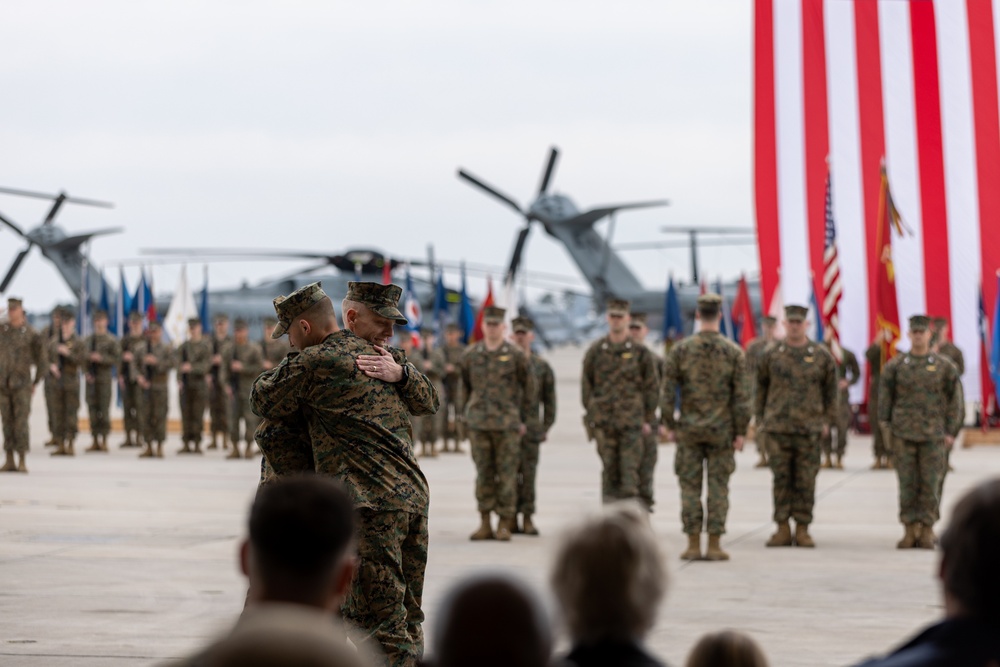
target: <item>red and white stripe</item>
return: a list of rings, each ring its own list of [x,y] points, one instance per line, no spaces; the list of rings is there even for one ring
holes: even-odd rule
[[[995,273],[1000,267],[1000,109],[998,105],[996,36],[1000,22],[1000,0],[755,0],[755,188],[762,294],[771,295],[780,280],[784,303],[807,304],[812,288],[824,302],[824,216],[827,158],[832,179],[842,295],[838,327],[842,344],[860,356],[874,336],[875,245],[880,163],[884,157],[894,200],[913,236],[892,239],[901,328],[911,314],[922,313],[950,318],[955,343],[966,352],[967,368],[964,385],[969,400],[979,398],[978,288],[982,283],[988,316],[992,318],[996,292]]]

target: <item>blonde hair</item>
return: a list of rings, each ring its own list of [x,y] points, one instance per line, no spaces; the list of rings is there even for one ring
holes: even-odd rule
[[[768,667],[767,659],[759,646],[752,638],[745,634],[730,630],[707,634],[700,639],[689,655],[684,667]]]
[[[592,642],[606,639],[624,641],[641,639],[654,626],[658,607],[667,589],[667,574],[664,560],[649,526],[646,512],[633,502],[613,504],[601,515],[588,519],[575,529],[566,534],[557,552],[551,577],[551,583],[569,633],[574,642]]]

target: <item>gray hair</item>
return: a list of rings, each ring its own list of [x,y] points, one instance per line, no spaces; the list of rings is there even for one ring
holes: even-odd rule
[[[551,583],[570,637],[574,642],[603,640],[634,641],[643,638],[655,623],[658,607],[666,591],[668,580],[665,563],[648,522],[648,515],[634,502],[612,504],[603,514],[588,519],[565,535],[556,555],[551,576]]]

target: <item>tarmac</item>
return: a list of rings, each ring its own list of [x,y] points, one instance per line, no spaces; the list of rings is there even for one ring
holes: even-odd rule
[[[139,460],[135,449],[118,449],[122,434],[111,434],[111,453],[53,458],[44,453],[45,413],[39,390],[33,409],[29,474],[0,474],[0,666],[99,666],[147,665],[182,657],[231,626],[242,609],[246,588],[235,558],[259,474],[259,460],[228,461],[219,449],[200,457],[175,455],[181,443],[171,435],[164,460]],[[766,549],[764,543],[771,531],[771,471],[753,468],[757,455],[752,444],[737,456],[738,467],[731,480],[728,532],[721,542],[732,558],[729,562],[682,562],[678,558],[686,543],[679,520],[679,495],[672,467],[674,444],[660,446],[656,482],[657,503],[651,521],[669,565],[671,581],[657,624],[646,640],[653,653],[678,667],[700,635],[729,627],[748,633],[760,643],[773,666],[849,665],[873,654],[884,653],[942,615],[935,551],[894,549],[903,532],[897,518],[897,481],[893,471],[871,470],[870,437],[851,436],[844,469],[820,471],[813,534],[818,548]],[[542,452],[538,478],[538,537],[516,536],[510,543],[468,541],[478,522],[474,498],[474,467],[468,452],[419,460],[431,486],[430,545],[424,602],[429,650],[432,654],[436,612],[446,590],[468,574],[485,570],[509,572],[530,582],[551,607],[548,589],[550,560],[562,529],[600,507],[600,465],[593,443],[586,442],[579,403],[580,348],[564,348],[548,354],[556,372],[559,414]],[[955,451],[945,489],[939,533],[962,493],[980,481],[1000,474],[1000,449],[986,446]],[[88,434],[77,439],[78,453],[90,443]]]

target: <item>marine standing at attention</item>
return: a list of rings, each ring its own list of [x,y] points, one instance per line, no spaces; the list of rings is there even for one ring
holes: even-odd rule
[[[56,456],[75,456],[74,441],[78,431],[78,415],[80,404],[80,372],[85,361],[85,350],[83,341],[77,336],[75,330],[76,320],[72,311],[64,310],[61,319],[60,338],[49,342],[48,357],[50,361],[50,373],[56,380],[53,406],[55,413],[54,423],[57,449],[50,454]]]
[[[445,357],[443,352],[435,347],[435,337],[433,329],[423,328],[420,333],[421,337],[420,343],[411,360],[418,368],[434,385],[440,397],[444,392]],[[421,442],[421,455],[433,457],[437,456],[436,445],[437,440],[444,434],[447,422],[447,410],[439,410],[436,414],[414,418],[414,443]]]
[[[93,316],[93,325],[94,331],[84,342],[86,354],[86,392],[91,432],[93,440],[85,452],[107,452],[107,437],[110,431],[110,408],[112,389],[112,369],[119,363],[120,353],[120,344],[108,331],[108,313],[98,309]]]
[[[961,425],[963,409],[957,367],[947,358],[930,350],[929,317],[915,314],[909,321],[910,351],[898,354],[882,370],[879,395],[879,422],[886,440],[891,440],[899,484],[900,521],[905,525],[905,534],[896,547],[933,549],[936,543],[933,527],[939,517],[942,483],[946,470],[946,451],[951,448]]]
[[[793,540],[788,519],[794,518],[796,523],[794,545],[801,547],[815,547],[814,542],[807,529],[812,520],[815,497],[815,481],[820,465],[821,437],[826,435],[837,417],[837,380],[836,363],[832,356],[820,343],[809,340],[806,334],[807,308],[789,304],[785,309],[786,338],[766,351],[759,362],[755,406],[758,428],[766,433],[769,450],[769,462],[773,475],[774,520],[779,529],[767,542],[768,547],[792,546]]]
[[[428,486],[412,452],[408,414],[428,414],[438,409],[439,400],[432,383],[399,353],[387,348],[395,324],[407,323],[397,306],[401,291],[398,286],[350,282],[342,310],[346,329],[338,331],[334,307],[317,282],[301,288],[275,304],[280,323],[272,335],[280,336],[287,332],[296,354],[290,354],[277,367],[260,375],[253,384],[250,402],[256,414],[271,423],[306,417],[316,473],[334,476],[346,485],[354,503],[358,520],[358,568],[342,615],[378,643],[392,667],[416,666],[423,649],[421,602],[428,544],[427,520]]]
[[[241,458],[239,442],[242,438],[246,443],[245,457],[250,458],[255,455],[255,446],[254,435],[259,420],[252,410],[249,401],[249,388],[263,369],[263,355],[261,347],[258,343],[249,341],[249,325],[245,320],[237,319],[234,323],[234,338],[223,354],[223,372],[221,376],[230,400],[229,421],[232,450],[226,458],[231,459]],[[243,430],[241,435],[241,420],[243,424]]]
[[[47,351],[43,337],[28,324],[20,299],[8,298],[8,321],[0,324],[0,420],[2,424],[4,440],[5,462],[0,471],[9,472],[27,472],[25,458],[30,446],[29,419],[32,396],[37,385],[44,376],[47,363]],[[35,368],[34,380],[31,371],[32,364]],[[15,452],[18,460],[15,466]]]
[[[461,339],[462,331],[456,323],[448,323],[445,329],[445,344],[442,348],[442,352],[445,358],[442,405],[440,412],[443,425],[443,434],[444,442],[443,451],[449,451],[448,440],[453,440],[453,452],[462,452],[461,442],[465,437],[463,422],[464,400],[461,393],[460,362],[466,348],[463,344]]]
[[[163,457],[163,443],[166,437],[166,424],[168,412],[168,375],[174,364],[174,355],[171,346],[162,340],[162,325],[155,321],[149,324],[146,333],[146,341],[138,350],[140,365],[139,385],[144,391],[144,428],[145,450],[139,454],[140,458]]]
[[[841,346],[839,351],[841,357],[840,362],[834,357],[837,364],[838,384],[838,399],[837,418],[835,425],[837,433],[837,446],[833,448],[833,437],[832,432],[827,433],[822,439],[823,462],[821,467],[828,469],[843,469],[843,458],[846,451],[847,438],[851,415],[849,388],[860,380],[860,368],[855,354],[850,350]],[[833,354],[830,342],[826,340],[824,347]],[[831,458],[834,453],[837,459]],[[828,327],[827,332],[833,332]]]
[[[121,340],[121,352],[118,381],[123,407],[123,423],[126,437],[120,448],[140,447],[143,443],[145,411],[145,392],[139,383],[139,378],[143,372],[141,361],[141,351],[145,349],[146,342],[143,330],[143,314],[133,311],[128,318],[128,332]]]
[[[223,449],[228,448],[230,399],[224,379],[223,356],[232,344],[232,340],[229,336],[229,317],[223,313],[214,317],[213,326],[211,367],[208,381],[211,440],[206,449],[217,449],[220,437]]]
[[[654,501],[655,468],[658,459],[659,433],[655,428],[650,434],[642,436],[643,445],[639,468],[639,487],[640,499],[648,511],[652,512]],[[631,338],[635,344],[646,346],[646,340],[649,332],[646,313],[634,312],[630,314],[629,333]],[[660,384],[662,380],[665,367],[665,359],[659,356],[650,350],[656,370],[657,384],[657,402],[660,402]],[[669,409],[674,410],[672,401]]]
[[[527,431],[526,421],[531,408],[534,391],[534,377],[527,357],[514,345],[504,340],[505,327],[504,323],[505,309],[489,305],[483,312],[484,339],[468,348],[461,361],[462,392],[465,397],[465,420],[477,473],[475,491],[481,522],[480,526],[469,538],[473,540],[495,539],[508,542],[515,528],[517,495],[517,476],[520,459],[520,441]],[[500,516],[495,534],[491,522],[492,511]]]
[[[697,297],[697,314],[702,326],[699,331],[674,345],[667,357],[662,386],[663,405],[661,409],[662,420],[671,439],[676,438],[675,468],[681,492],[681,517],[684,531],[688,537],[688,548],[680,555],[683,560],[696,560],[702,558],[700,538],[704,529],[710,537],[704,558],[711,561],[728,560],[730,556],[720,547],[720,538],[724,533],[729,504],[729,478],[736,468],[734,451],[742,451],[751,408],[749,386],[743,353],[739,347],[720,334],[721,296],[710,293]],[[680,390],[680,419],[674,419],[674,398],[676,389]],[[702,503],[702,485],[707,474],[707,518]]]
[[[201,443],[208,392],[207,378],[211,368],[212,344],[203,337],[201,320],[197,317],[193,317],[188,320],[188,337],[177,350],[178,363],[177,374],[182,424],[182,449],[177,453],[184,454],[189,453],[202,454]]]
[[[45,443],[45,447],[57,445],[55,434],[53,402],[57,383],[54,378],[49,377],[47,365],[43,372],[45,376],[44,389],[44,396],[48,426],[50,434],[50,440]],[[41,331],[43,343],[46,350],[50,341],[61,336],[60,318],[63,310],[62,306],[56,305],[50,313],[50,325]]]
[[[883,364],[883,346],[887,340],[892,340],[892,335],[888,329],[877,331],[875,339],[865,352],[869,377],[867,414],[873,439],[872,443],[873,449],[874,462],[870,469],[893,469],[893,453],[891,449],[891,444],[884,441],[883,432],[878,423],[879,415],[878,399],[880,390],[880,376]]]
[[[594,342],[585,354],[581,382],[581,389],[585,426],[597,444],[597,450],[602,462],[602,501],[607,504],[622,499],[639,498],[639,471],[643,448],[643,437],[653,433],[659,391],[653,354],[645,345],[636,345],[629,336],[629,301],[611,298],[607,305],[608,335]]]
[[[766,314],[760,321],[762,334],[749,342],[745,351],[745,358],[748,378],[750,383],[751,401],[753,401],[756,389],[757,370],[760,359],[769,346],[776,341],[775,333],[777,322],[776,318]],[[768,466],[768,461],[766,435],[758,428],[755,433],[754,438],[759,457],[755,467],[763,468]]]

